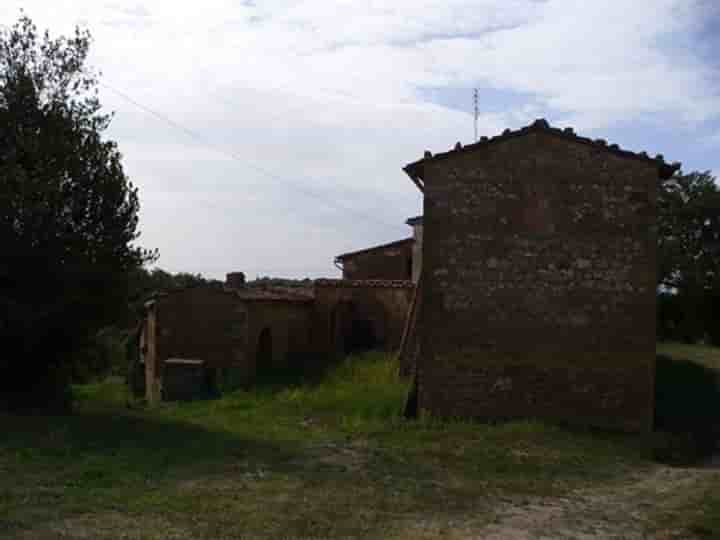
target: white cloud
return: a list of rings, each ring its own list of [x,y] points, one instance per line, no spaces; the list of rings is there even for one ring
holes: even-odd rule
[[[0,23],[11,23],[22,6],[40,27],[67,34],[75,23],[87,24],[95,38],[92,62],[104,72],[103,81],[194,131],[208,142],[206,146],[134,107],[110,91],[102,90],[103,103],[118,114],[109,134],[118,140],[128,172],[141,188],[143,243],[161,249],[161,264],[173,270],[201,271],[220,276],[226,268],[295,268],[293,276],[321,267],[332,274],[332,257],[339,252],[397,238],[409,232],[401,221],[420,210],[420,197],[400,168],[427,149],[441,151],[472,136],[471,115],[423,102],[418,87],[471,87],[478,84],[532,96],[523,106],[480,118],[481,132],[491,134],[526,123],[550,109],[580,129],[598,128],[660,112],[679,123],[691,124],[720,114],[717,72],[681,47],[671,47],[674,38],[692,34],[702,17],[699,3],[682,0],[611,0],[604,2],[577,2],[566,0],[403,0],[396,1],[296,0],[173,2],[169,0],[100,3],[95,1],[7,0],[0,6]],[[341,209],[322,207],[318,197]],[[369,216],[365,221],[343,208]]]

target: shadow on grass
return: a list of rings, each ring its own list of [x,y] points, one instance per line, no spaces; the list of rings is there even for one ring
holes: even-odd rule
[[[19,529],[34,527],[72,515],[128,508],[129,501],[186,480],[208,475],[224,474],[230,469],[241,475],[267,463],[286,463],[297,457],[299,450],[268,441],[219,430],[212,430],[180,420],[151,417],[145,412],[118,410],[81,411],[65,416],[15,416],[0,414],[1,433],[0,442],[0,521]]]
[[[52,465],[87,459],[95,459],[112,469],[113,463],[121,462],[152,475],[169,473],[174,468],[182,468],[214,463],[228,458],[255,455],[285,459],[291,455],[287,448],[265,441],[247,438],[225,431],[213,430],[181,420],[150,416],[146,412],[120,411],[81,411],[66,416],[22,416],[0,415],[4,436],[0,442],[0,451],[12,455],[21,462]],[[107,474],[115,474],[110,469]]]

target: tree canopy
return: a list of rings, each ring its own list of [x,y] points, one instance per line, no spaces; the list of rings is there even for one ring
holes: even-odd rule
[[[666,338],[693,341],[708,336],[715,342],[720,343],[720,329],[716,321],[720,319],[720,190],[714,177],[708,171],[677,174],[661,184],[658,196],[658,284],[662,291],[659,297],[658,316],[660,336]]]
[[[91,41],[89,32],[76,29],[72,37],[51,38],[47,32],[40,35],[31,20],[23,15],[11,29],[0,32],[0,243],[5,253],[0,262],[0,324],[6,353],[0,365],[0,405],[18,405],[28,400],[37,405],[65,394],[67,365],[89,336],[112,322],[127,309],[128,281],[131,272],[157,255],[137,247],[139,203],[137,188],[125,177],[117,144],[102,137],[112,117],[102,112],[97,90],[98,77],[86,64]]]

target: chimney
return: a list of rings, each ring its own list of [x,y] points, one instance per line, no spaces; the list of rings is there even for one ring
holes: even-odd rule
[[[226,286],[230,288],[236,289],[240,289],[245,287],[245,274],[242,272],[232,272],[226,274]]]

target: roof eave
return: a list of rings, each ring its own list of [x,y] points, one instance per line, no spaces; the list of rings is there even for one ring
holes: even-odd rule
[[[402,169],[410,178],[416,186],[421,191],[419,192],[424,193],[423,165],[423,160],[419,160],[419,161],[409,164]]]
[[[397,247],[414,242],[414,238],[409,237],[403,239],[362,249],[337,255],[335,258],[335,262],[342,262],[347,259],[359,255],[374,251],[378,251]]]

